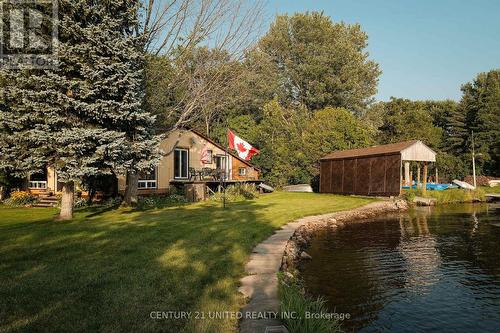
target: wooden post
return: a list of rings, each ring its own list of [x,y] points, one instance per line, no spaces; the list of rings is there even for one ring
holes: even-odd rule
[[[417,162],[417,188],[421,187],[420,186],[421,179],[420,176],[421,175],[420,162]]]
[[[424,162],[423,175],[423,181],[422,190],[424,194],[426,192],[427,178],[428,175],[427,162]]]
[[[435,168],[435,183],[437,184],[439,183],[438,170],[437,165]]]
[[[410,185],[410,162],[406,161],[404,163],[404,184],[406,185]]]

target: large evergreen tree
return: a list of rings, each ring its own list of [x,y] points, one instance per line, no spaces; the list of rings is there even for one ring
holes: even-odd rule
[[[153,117],[142,111],[141,89],[143,82],[143,57],[141,41],[133,35],[137,20],[138,1],[109,1],[73,0],[59,2],[59,66],[53,69],[39,70],[30,69],[2,72],[8,84],[5,90],[5,106],[0,112],[0,126],[3,130],[1,166],[13,170],[16,174],[25,176],[39,171],[49,165],[53,165],[58,174],[58,180],[63,183],[63,195],[60,217],[65,220],[72,217],[74,182],[86,176],[146,167],[157,142],[151,132]]]
[[[468,150],[467,146],[467,142],[470,135],[470,131],[468,128],[466,110],[460,106],[453,109],[447,117],[447,122],[445,127],[446,135],[446,140],[444,144],[444,150],[456,154],[464,154]]]
[[[500,121],[500,69],[496,69],[488,72],[478,74],[474,81],[461,86],[463,94],[460,106],[464,113],[470,137],[471,131],[474,130],[475,149],[478,154],[478,166],[479,172],[490,175],[496,176],[500,175],[500,129],[499,125]],[[471,140],[469,139],[468,149],[470,149]]]

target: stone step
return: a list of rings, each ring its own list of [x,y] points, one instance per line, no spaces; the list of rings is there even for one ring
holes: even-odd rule
[[[41,202],[57,202],[58,200],[58,198],[56,197],[42,197],[38,200]]]
[[[46,203],[38,202],[40,203],[36,203],[36,204],[32,206],[37,207],[53,207],[56,205],[53,203]]]
[[[56,201],[38,201],[37,204],[46,205],[53,206],[58,204],[58,202]]]

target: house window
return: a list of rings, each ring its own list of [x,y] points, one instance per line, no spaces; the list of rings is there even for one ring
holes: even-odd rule
[[[246,176],[247,170],[246,168],[242,167],[241,166],[238,170],[238,175],[241,176]]]
[[[225,180],[230,178],[228,172],[227,160],[225,155],[218,155],[214,157],[217,171],[218,170],[220,170],[223,172]]]
[[[174,178],[179,179],[187,179],[188,177],[189,159],[189,151],[190,150],[186,149],[177,148],[174,152]]]
[[[216,168],[219,169],[223,170],[226,169],[226,156],[222,155],[217,155],[219,156],[215,156],[215,158]]]
[[[28,188],[33,189],[46,189],[47,187],[47,181],[34,181],[30,180],[28,183]]]
[[[153,189],[157,188],[156,172],[156,168],[147,171],[143,171],[139,173],[138,188],[139,189]]]
[[[38,173],[30,175],[28,184],[28,188],[33,189],[46,189],[47,187],[47,174],[45,169],[45,172]]]
[[[212,164],[213,161],[212,160],[213,151],[211,150],[207,150],[207,155],[206,164]]]
[[[223,170],[225,167],[225,156],[217,155],[219,156],[215,156],[215,160],[216,168],[219,169]]]

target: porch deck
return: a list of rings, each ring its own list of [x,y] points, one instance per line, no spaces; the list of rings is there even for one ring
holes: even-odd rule
[[[172,180],[169,182],[173,185],[197,184],[214,185],[218,185],[222,182],[218,180],[209,179],[203,180],[187,180],[189,179],[183,180],[178,179],[176,180]],[[245,183],[258,184],[262,183],[265,181],[262,179],[257,179],[249,180],[251,179],[248,179],[244,180],[225,180],[224,183],[229,184]]]

